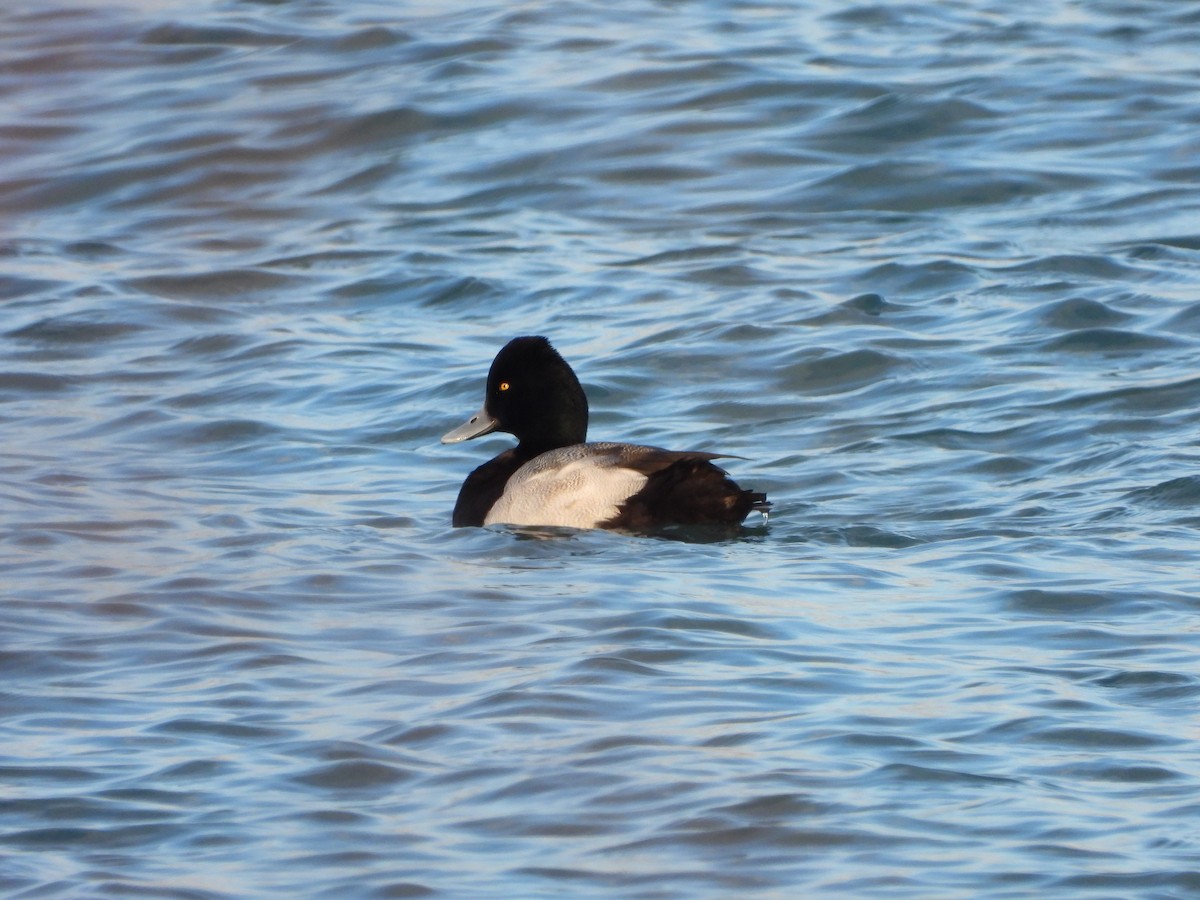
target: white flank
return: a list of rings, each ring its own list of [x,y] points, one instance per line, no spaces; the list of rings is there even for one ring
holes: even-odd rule
[[[640,489],[648,481],[645,475],[620,465],[619,444],[581,444],[541,454],[517,470],[509,480],[503,493],[485,517],[484,525],[499,524],[593,528],[616,515],[621,504]]]

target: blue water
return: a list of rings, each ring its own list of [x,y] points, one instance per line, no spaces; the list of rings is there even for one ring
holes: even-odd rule
[[[1174,897],[1200,893],[1200,114],[1200,10],[1165,0],[846,4],[830,2],[543,3],[246,2],[132,3],[4,4],[0,23],[0,893],[20,897]],[[548,334],[578,371],[592,400],[592,437],[731,453],[730,474],[776,503],[737,540],[698,541],[448,527],[461,478],[509,442],[503,435],[446,448],[436,439],[477,409],[489,359],[510,336]]]

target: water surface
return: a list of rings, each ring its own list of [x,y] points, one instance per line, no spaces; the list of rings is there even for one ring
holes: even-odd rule
[[[1184,897],[1200,891],[1200,683],[1195,550],[1200,519],[1200,65],[1200,13],[1179,2],[844,4],[822,2],[459,4],[201,2],[189,4],[20,4],[0,12],[0,572],[0,887],[8,896],[983,897]],[[733,540],[698,541],[448,527],[460,480],[508,438],[443,447],[436,438],[477,408],[488,362],[510,336],[548,334],[578,370],[592,401],[592,437],[725,452],[739,482],[772,494],[774,512]]]

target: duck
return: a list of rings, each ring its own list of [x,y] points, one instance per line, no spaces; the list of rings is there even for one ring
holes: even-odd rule
[[[518,443],[471,471],[461,486],[452,515],[454,527],[499,525],[596,529],[648,533],[672,526],[739,526],[752,510],[766,514],[770,506],[765,493],[742,489],[712,462],[734,456],[702,451],[676,451],[631,443],[587,442],[589,401],[574,371],[545,336],[517,336],[497,353],[488,373],[483,404],[479,412],[441,438],[442,444],[455,444],[495,432],[511,433]]]

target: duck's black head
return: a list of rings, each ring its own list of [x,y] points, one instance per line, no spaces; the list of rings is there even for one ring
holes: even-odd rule
[[[586,440],[588,409],[586,396],[575,374],[546,338],[539,336],[525,336],[513,339],[499,351],[489,371],[483,408],[471,420],[443,437],[443,442],[454,443],[498,430],[513,434],[524,449],[540,451],[581,443]]]

